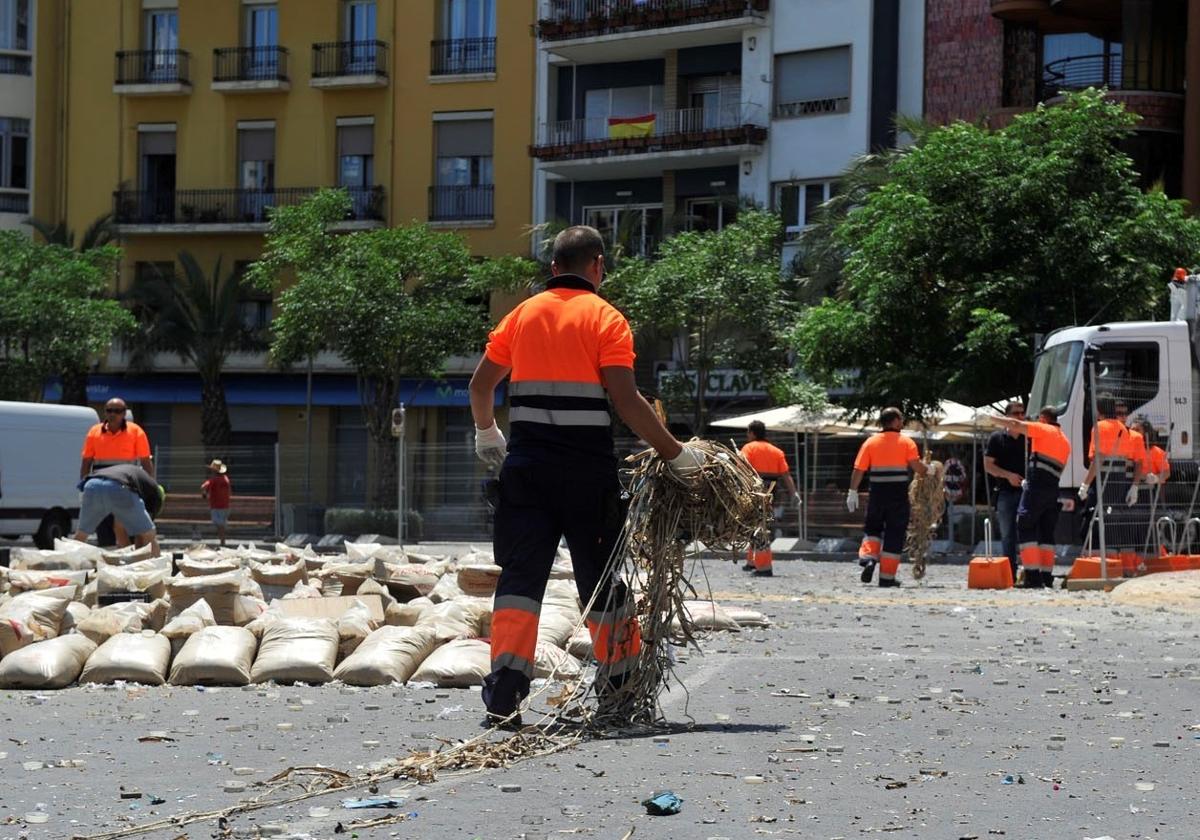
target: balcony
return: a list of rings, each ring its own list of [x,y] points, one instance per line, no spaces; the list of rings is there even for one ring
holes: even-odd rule
[[[299,204],[317,191],[318,187],[288,187],[269,190],[241,189],[187,189],[171,191],[117,190],[114,194],[114,220],[121,234],[146,233],[254,233],[267,231],[270,208]],[[382,187],[347,188],[353,207],[340,228],[346,230],[382,227],[385,220],[384,192]]]
[[[760,106],[743,103],[708,109],[696,108],[667,111],[635,117],[604,117],[559,121],[542,125],[538,143],[529,152],[553,171],[589,166],[599,178],[609,174],[631,177],[658,172],[666,165],[663,158],[685,158],[689,167],[736,164],[744,153],[757,153],[767,137],[767,129],[762,123]]]
[[[380,41],[341,42],[319,43],[313,45],[311,87],[325,89],[386,87],[388,83],[388,44]]]
[[[189,75],[190,53],[180,50],[135,50],[116,52],[116,74],[113,92],[122,95],[154,96],[190,94],[192,88]]]
[[[288,70],[288,49],[278,46],[256,47],[219,48],[213,50],[213,73],[212,90],[225,92],[266,92],[285,91],[290,89]]]
[[[1122,18],[1122,0],[991,0],[991,12],[993,16],[1012,23],[1036,25],[1041,32],[1064,31],[1086,31],[1101,26],[1119,26]]]
[[[0,193],[0,213],[17,213],[25,215],[29,213],[29,192],[24,190],[2,190]]]
[[[494,79],[496,70],[496,37],[443,40],[431,41],[431,81],[489,80]]]
[[[587,63],[630,60],[643,55],[652,47],[655,51],[703,46],[729,42],[743,27],[762,25],[769,10],[769,0],[543,0],[540,18],[537,25],[540,46],[568,60]]]
[[[451,185],[430,186],[429,191],[429,222],[435,226],[444,227],[468,227],[491,226],[494,218],[494,186],[489,184],[465,186]]]
[[[1127,109],[1142,116],[1136,130],[1182,132],[1184,87],[1182,69],[1169,53],[1136,62],[1117,52],[1066,58],[1044,65],[1038,96],[1041,101],[1053,101],[1061,92],[1082,90],[1091,87],[1109,89],[1108,98],[1123,103]]]
[[[0,75],[15,75],[32,76],[32,56],[26,53],[0,52]]]

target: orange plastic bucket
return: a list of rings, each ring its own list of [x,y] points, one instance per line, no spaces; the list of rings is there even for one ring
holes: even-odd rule
[[[1003,589],[1012,588],[1014,584],[1011,566],[1007,557],[994,558],[990,557],[978,557],[971,559],[968,569],[968,589]]]

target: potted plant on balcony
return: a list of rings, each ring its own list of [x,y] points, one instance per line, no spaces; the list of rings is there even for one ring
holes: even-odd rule
[[[537,30],[541,38],[549,40],[561,37],[562,31],[562,27],[559,22],[552,20],[540,20],[537,25]]]
[[[194,223],[196,216],[196,209],[193,205],[187,204],[181,204],[180,209],[181,215],[185,223]]]
[[[687,19],[688,10],[682,0],[670,0],[667,6],[666,12],[667,20],[673,23],[681,22]]]
[[[661,26],[666,20],[666,10],[660,5],[655,5],[644,11],[647,24],[651,26]]]

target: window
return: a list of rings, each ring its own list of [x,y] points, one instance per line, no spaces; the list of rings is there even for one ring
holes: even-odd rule
[[[243,286],[240,292],[237,305],[241,322],[245,330],[260,331],[268,328],[273,316],[272,298],[270,293],[261,291],[251,287]],[[234,279],[240,283],[252,261],[241,260],[234,263]]]
[[[368,451],[368,437],[361,407],[336,407],[334,411],[334,483],[332,495],[334,504],[364,504],[366,500]]]
[[[586,91],[584,100],[585,140],[604,139],[609,136],[609,118],[627,118],[660,114],[663,110],[663,85],[642,85],[629,87],[593,89]]]
[[[29,140],[30,124],[29,120],[20,118],[0,118],[0,187],[15,189],[29,189],[29,157],[30,151]]]
[[[620,249],[624,256],[652,256],[662,238],[662,205],[626,205],[624,206],[590,207],[583,208],[584,223],[597,229],[606,242],[606,250]]]
[[[337,128],[338,186],[350,188],[368,188],[374,184],[373,162],[373,123],[369,122],[348,121],[344,123],[339,121]]]
[[[1096,369],[1096,386],[1099,394],[1108,394],[1126,403],[1131,415],[1137,414],[1140,408],[1155,398],[1159,390],[1160,369],[1159,364],[1159,346],[1155,343],[1109,343],[1100,345]]]
[[[1122,42],[1104,39],[1088,33],[1073,33],[1045,34],[1042,41],[1043,69],[1043,81],[1047,94],[1052,95],[1060,89],[1078,89],[1089,86],[1120,88],[1122,80]]]
[[[152,262],[148,261],[137,261],[134,267],[134,274],[135,284],[142,284],[160,279],[169,280],[173,278],[175,267],[173,262],[169,261]]]
[[[144,36],[146,53],[145,60],[145,80],[150,81],[173,81],[177,78],[178,68],[178,14],[176,9],[147,11],[145,15],[145,29]]]
[[[797,117],[848,112],[850,101],[851,67],[849,46],[838,47],[777,55],[775,61],[775,111],[777,117]]]
[[[493,123],[491,119],[472,119],[468,120],[444,120],[436,122],[436,185],[441,186],[468,186],[491,185],[493,181]]]
[[[267,191],[273,189],[274,161],[274,126],[238,126],[238,170],[239,185],[242,189]]]
[[[1058,345],[1039,354],[1035,363],[1035,371],[1029,406],[1053,406],[1060,414],[1066,410],[1071,397],[1084,348],[1083,342],[1076,341]]]
[[[30,27],[29,0],[0,0],[0,49],[17,50],[30,50]]]
[[[246,77],[253,79],[270,79],[277,77],[279,60],[278,41],[278,10],[276,4],[260,4],[248,5],[245,10]]]
[[[697,77],[688,80],[687,84],[690,113],[684,121],[689,124],[680,127],[684,131],[732,127],[741,123],[741,109],[740,105],[741,85],[740,76],[729,76]]]
[[[718,231],[734,221],[736,214],[736,205],[732,199],[714,196],[687,199],[685,206],[685,229],[692,231]]]
[[[441,29],[441,38],[448,40],[491,38],[495,37],[495,0],[443,0]]]
[[[776,185],[776,206],[785,224],[785,232],[788,238],[795,238],[807,227],[815,221],[815,215],[820,206],[836,193],[836,183],[833,179],[807,182],[789,183]]]
[[[376,5],[375,0],[348,0],[345,4],[345,13],[344,36],[346,41],[355,42],[375,41],[376,37]]]

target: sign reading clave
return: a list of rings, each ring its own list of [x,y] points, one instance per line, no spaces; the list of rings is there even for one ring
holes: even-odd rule
[[[705,388],[705,398],[714,399],[762,397],[767,395],[766,387],[759,376],[737,369],[716,369],[708,372]],[[657,375],[657,381],[660,392],[679,389],[682,380],[691,394],[696,394],[700,375],[694,370],[660,370]]]

